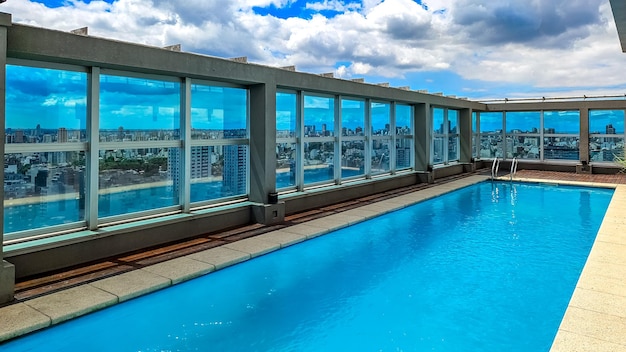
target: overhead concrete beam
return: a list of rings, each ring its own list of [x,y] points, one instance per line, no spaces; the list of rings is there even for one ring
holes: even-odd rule
[[[622,48],[622,52],[626,52],[626,3],[622,0],[610,0],[610,3],[616,25],[620,43]]]

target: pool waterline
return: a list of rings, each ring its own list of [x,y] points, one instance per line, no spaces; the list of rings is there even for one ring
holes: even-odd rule
[[[235,263],[327,232],[376,216],[376,213],[385,213],[485,180],[480,176],[473,176],[424,190],[383,201],[360,208],[350,210],[328,217],[312,221],[302,225],[298,225],[224,246],[174,261],[179,263],[160,264],[144,269],[140,269],[152,274],[152,281],[147,279],[141,283],[133,283],[141,293],[147,293],[170,285],[183,279],[198,276],[197,272],[206,273],[229,264]],[[55,323],[63,321],[70,317],[86,313],[92,310],[88,306],[94,302],[71,306],[64,304],[63,297],[70,302],[78,295],[84,294],[87,287],[82,290],[78,289],[61,297],[61,293],[54,294],[33,300],[16,304],[29,311],[27,315],[36,319],[36,325],[16,327],[13,332],[2,331],[6,325],[0,323],[0,340],[17,336],[47,325],[45,321],[47,317],[52,317]],[[93,297],[96,301],[95,306],[101,308],[121,301],[134,295],[122,294],[126,289],[120,288],[117,295]],[[112,286],[123,285],[132,273],[117,276],[106,280],[119,282],[116,284],[108,283]],[[57,308],[66,312],[59,312],[45,311],[46,302],[54,301]],[[182,266],[182,273],[172,274],[172,266]],[[36,314],[38,308],[44,310],[45,315],[43,317]],[[96,286],[91,284],[86,286],[93,290]],[[0,322],[3,316],[7,314],[0,314]],[[109,292],[115,291],[111,288]]]

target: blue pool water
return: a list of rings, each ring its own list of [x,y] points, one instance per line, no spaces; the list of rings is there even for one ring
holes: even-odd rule
[[[279,351],[548,351],[611,197],[613,190],[486,182],[454,192],[202,277],[110,308],[10,342],[0,346],[5,351]]]

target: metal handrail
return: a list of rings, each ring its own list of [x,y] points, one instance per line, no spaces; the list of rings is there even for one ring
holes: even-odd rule
[[[518,162],[517,158],[514,158],[512,161],[511,165],[510,176],[510,181],[512,181],[512,179],[517,170]]]
[[[496,178],[494,177],[497,177],[499,166],[500,162],[498,158],[496,157],[493,162],[491,172],[491,178],[492,180]]]

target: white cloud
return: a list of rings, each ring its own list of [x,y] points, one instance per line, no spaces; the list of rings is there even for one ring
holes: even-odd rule
[[[224,57],[248,56],[249,61],[276,66],[295,65],[299,70],[316,73],[333,72],[340,77],[368,76],[402,78],[410,73],[449,70],[465,79],[533,86],[544,89],[570,87],[575,90],[585,87],[610,90],[617,86],[626,86],[626,79],[617,73],[623,69],[626,56],[621,53],[608,0],[557,0],[560,6],[547,5],[545,1],[514,2],[502,0],[430,0],[423,6],[411,0],[364,0],[360,4],[345,0],[327,0],[309,3],[307,7],[316,11],[330,10],[339,12],[329,19],[318,13],[309,18],[278,18],[270,15],[262,16],[254,12],[254,6],[282,8],[295,4],[294,0],[171,1],[157,0],[118,0],[111,4],[101,1],[93,1],[87,4],[77,0],[68,0],[68,6],[53,9],[25,0],[11,0],[1,5],[1,11],[12,13],[14,22],[63,30],[88,26],[90,35],[158,46],[181,43],[183,50]]]
[[[324,0],[323,2],[319,2],[307,3],[304,8],[310,9],[316,11],[322,11],[326,10],[339,12],[354,11],[361,9],[361,4],[357,3],[347,3],[347,5],[344,1],[334,0]]]

